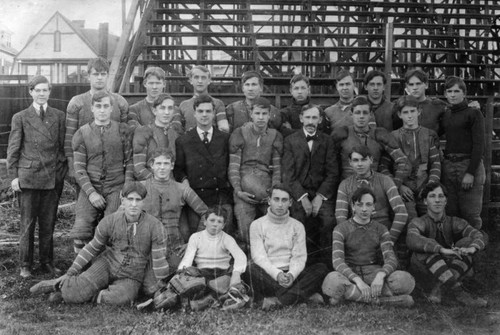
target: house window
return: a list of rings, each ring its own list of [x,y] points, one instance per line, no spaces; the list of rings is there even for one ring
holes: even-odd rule
[[[88,81],[88,76],[86,70],[86,65],[85,65],[70,64],[66,65],[66,83],[87,83]]]
[[[54,52],[60,52],[61,50],[61,34],[59,30],[56,30],[54,34]]]

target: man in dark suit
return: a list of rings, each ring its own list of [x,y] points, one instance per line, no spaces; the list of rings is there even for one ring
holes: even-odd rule
[[[50,94],[51,86],[46,77],[36,75],[29,84],[29,92],[33,99],[32,105],[28,108],[15,114],[12,119],[11,130],[8,144],[7,157],[9,172],[14,178],[11,183],[12,189],[20,195],[18,197],[21,217],[20,226],[20,258],[21,266],[20,275],[24,278],[30,277],[33,263],[34,233],[37,220],[39,227],[39,254],[42,271],[49,273],[53,276],[59,274],[53,263],[53,234],[58,204],[67,170],[66,159],[64,154],[65,114],[61,111],[48,106],[47,102]]]
[[[282,181],[290,186],[295,201],[291,208],[291,215],[304,224],[306,232],[309,264],[322,262],[331,268],[332,229],[335,225],[334,210],[335,196],[339,181],[338,165],[331,137],[319,131],[317,126],[322,122],[319,108],[311,104],[303,106],[300,115],[300,121],[303,125],[302,129],[285,138],[284,143],[284,155],[282,159]]]
[[[214,103],[211,97],[207,95],[199,95],[194,101],[195,117],[197,126],[176,140],[176,157],[174,171],[175,178],[180,182],[185,183],[192,188],[208,207],[216,205],[221,205],[228,211],[229,215],[225,229],[230,234],[234,232],[232,221],[233,214],[232,207],[232,190],[227,173],[229,161],[229,134],[220,131],[213,126],[214,113]],[[197,231],[200,218],[194,211],[188,209],[189,232],[185,227],[181,227],[185,240],[191,234]]]

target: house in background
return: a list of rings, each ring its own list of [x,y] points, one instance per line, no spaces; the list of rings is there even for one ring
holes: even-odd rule
[[[88,82],[87,66],[88,60],[100,56],[111,59],[115,50],[119,37],[108,33],[108,23],[101,23],[98,29],[84,29],[85,20],[71,21],[57,11],[43,26],[36,34],[31,37],[15,58],[16,63],[12,74],[25,75],[31,77],[35,75],[44,75],[53,83],[84,83]]]
[[[11,41],[12,33],[7,27],[0,23],[0,75],[9,75],[13,67],[15,57],[18,51],[11,46]]]

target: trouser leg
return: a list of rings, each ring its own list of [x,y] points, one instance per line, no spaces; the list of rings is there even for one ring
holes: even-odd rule
[[[37,215],[39,207],[39,199],[40,197],[39,190],[29,189],[23,189],[22,192],[18,193],[18,199],[20,210],[20,233],[19,248],[20,262],[22,267],[31,267],[33,263],[34,235],[35,227],[37,220]]]
[[[110,271],[109,263],[103,257],[98,257],[86,271],[76,276],[71,276],[62,282],[61,291],[63,298],[66,303],[83,303],[91,300],[103,289],[109,285]]]
[[[276,295],[277,297],[283,305],[290,305],[306,301],[313,293],[321,292],[321,286],[324,279],[328,272],[326,265],[321,263],[317,263],[306,267],[295,280],[291,287],[287,288],[281,288]]]
[[[100,291],[97,299],[97,303],[116,305],[122,305],[131,303],[137,298],[139,289],[141,285],[141,283],[135,280],[127,278],[122,278],[114,280],[107,288]]]
[[[45,264],[53,264],[53,235],[55,224],[59,197],[56,188],[51,190],[41,190],[40,193],[38,220],[39,228],[39,249],[40,263]]]

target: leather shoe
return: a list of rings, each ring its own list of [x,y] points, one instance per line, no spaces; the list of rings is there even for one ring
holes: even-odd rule
[[[28,278],[32,276],[31,271],[29,267],[21,267],[20,272],[20,276],[23,278]]]
[[[41,266],[40,268],[43,273],[47,273],[54,277],[58,277],[62,275],[62,270],[61,270],[57,268],[53,265],[49,263],[44,263],[46,264],[41,264]]]

